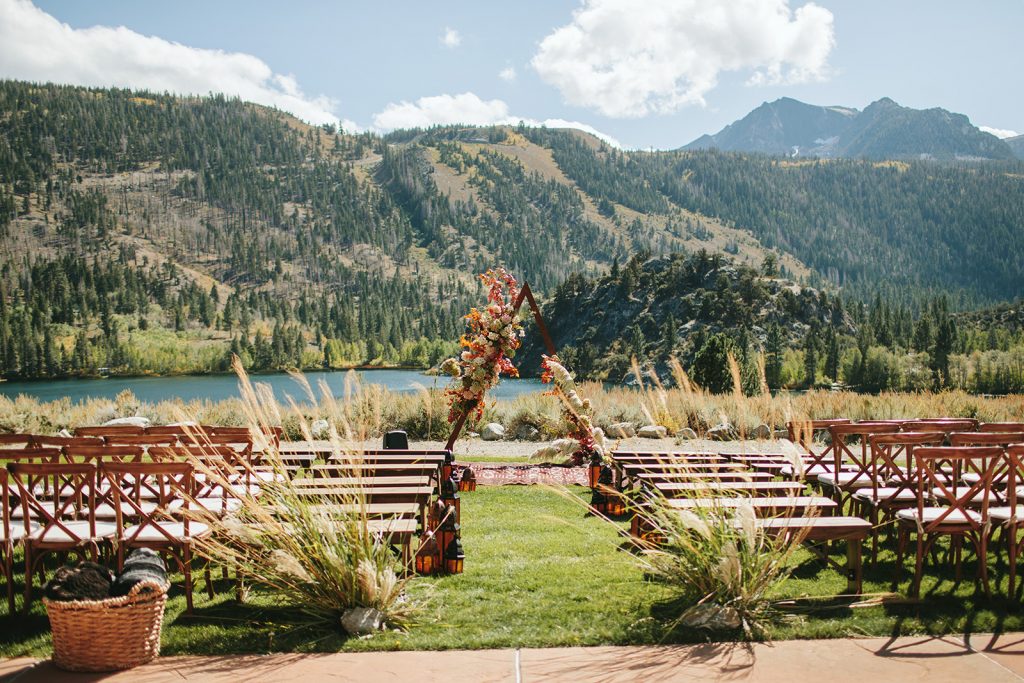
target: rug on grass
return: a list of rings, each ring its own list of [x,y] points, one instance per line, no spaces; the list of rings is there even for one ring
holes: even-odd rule
[[[587,470],[583,467],[568,467],[546,464],[518,464],[461,462],[458,464],[471,466],[476,476],[478,485],[546,484],[551,485],[587,485]]]

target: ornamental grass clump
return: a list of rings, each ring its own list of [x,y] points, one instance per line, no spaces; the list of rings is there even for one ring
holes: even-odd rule
[[[374,628],[405,629],[418,606],[406,596],[408,577],[387,536],[374,531],[367,513],[367,499],[358,485],[344,489],[344,493],[314,497],[303,496],[285,472],[278,449],[266,439],[259,461],[243,479],[258,482],[259,496],[241,495],[241,509],[222,519],[201,519],[212,526],[213,533],[198,543],[198,552],[215,564],[235,569],[241,581],[270,592],[314,621],[337,628],[354,609],[371,616],[361,623],[372,623]],[[328,440],[340,469],[331,476],[360,479],[362,475],[359,451],[349,445],[365,437],[364,425],[350,422],[337,423],[347,414],[324,384],[318,414],[330,415]],[[281,419],[281,408],[266,385],[252,385],[236,357],[235,362],[248,426],[253,434],[267,434]],[[204,458],[195,458],[195,466],[207,480],[230,487],[223,470]],[[310,426],[300,412],[300,428],[306,440],[311,438]],[[309,385],[299,376],[313,405],[318,404]],[[291,409],[298,413],[298,406],[292,402]]]
[[[763,637],[769,624],[779,618],[772,596],[776,588],[789,577],[793,567],[793,556],[803,540],[803,535],[798,533],[779,536],[766,533],[758,524],[753,506],[740,502],[735,508],[722,505],[709,495],[696,497],[697,505],[691,509],[681,510],[672,506],[667,499],[656,495],[638,510],[644,539],[637,557],[642,567],[652,579],[669,587],[676,595],[672,604],[683,605],[672,625],[716,631],[741,631],[749,637]]]

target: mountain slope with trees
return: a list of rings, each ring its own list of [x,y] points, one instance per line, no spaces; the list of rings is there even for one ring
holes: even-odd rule
[[[1024,166],[1019,162],[962,163],[793,160],[711,151],[653,153],[617,150],[582,132],[539,128],[447,126],[375,136],[307,125],[280,111],[220,97],[188,98],[116,89],[93,89],[3,81],[0,85],[0,375],[14,377],[219,371],[235,352],[254,370],[379,365],[429,366],[454,349],[463,314],[483,296],[473,275],[501,263],[545,296],[574,274],[597,278],[636,254],[725,253],[738,269],[770,263],[779,276],[851,302],[885,301],[917,312],[942,294],[952,310],[1009,300],[1024,290]]]

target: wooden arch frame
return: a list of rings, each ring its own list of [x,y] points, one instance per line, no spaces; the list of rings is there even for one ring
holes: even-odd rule
[[[552,356],[556,355],[556,350],[528,282],[523,284],[518,296],[513,303],[514,311],[518,314],[524,301],[528,304],[533,313],[536,324],[546,348],[548,355]],[[469,403],[456,422],[446,444],[446,449],[451,451],[461,432],[469,415],[485,397],[481,396],[480,400]]]

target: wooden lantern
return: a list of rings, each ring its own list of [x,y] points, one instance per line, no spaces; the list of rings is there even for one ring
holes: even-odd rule
[[[442,482],[440,495],[440,499],[444,501],[449,506],[455,508],[455,517],[456,521],[461,521],[460,497],[458,491],[458,485],[453,478],[448,478]]]
[[[430,506],[428,512],[428,525],[431,530],[436,530],[441,526],[447,513],[448,505],[442,499],[438,498]]]
[[[422,536],[415,558],[415,569],[418,574],[423,575],[431,575],[436,573],[440,570],[441,556],[440,547],[434,534],[429,531]]]
[[[445,571],[450,574],[459,574],[463,572],[465,556],[460,537],[456,534],[445,549],[444,558]]]
[[[477,481],[475,473],[470,467],[463,468],[459,483],[458,490],[461,492],[468,492],[475,491],[477,486]]]
[[[588,484],[590,488],[596,488],[598,485],[599,479],[601,472],[603,466],[599,463],[591,462],[588,469]]]

